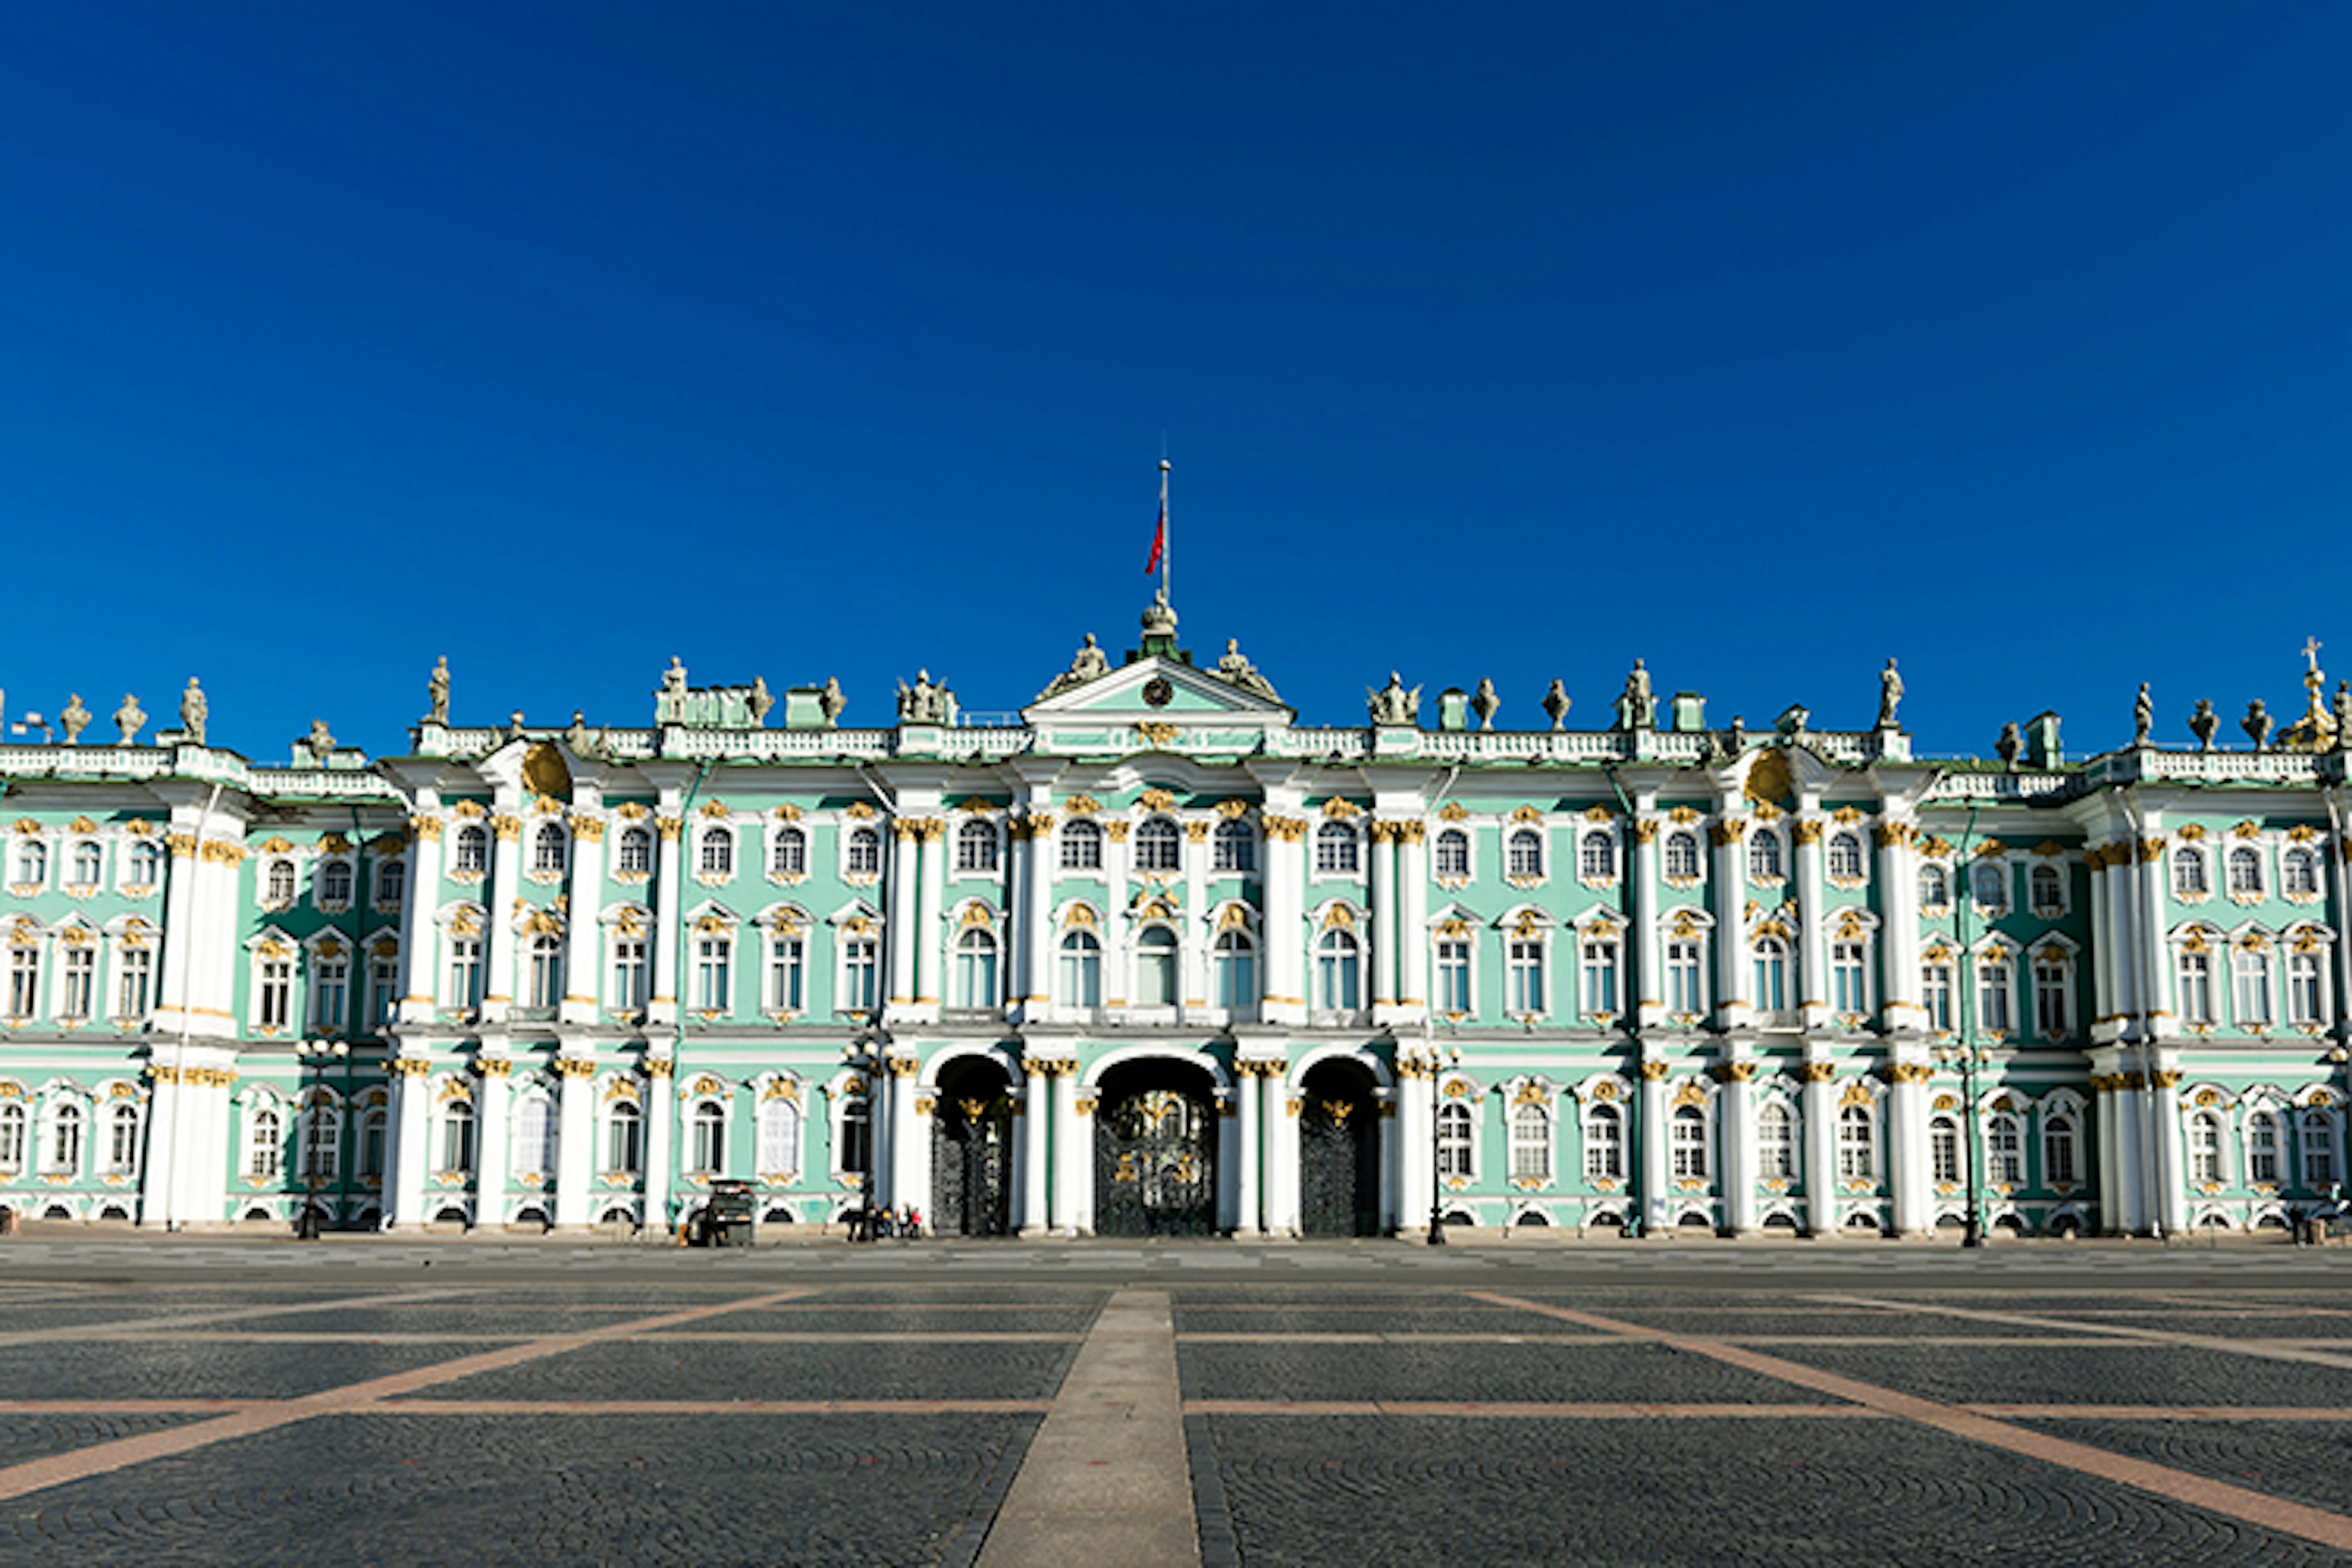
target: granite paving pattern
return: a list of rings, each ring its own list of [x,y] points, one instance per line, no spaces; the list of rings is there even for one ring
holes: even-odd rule
[[[545,1359],[467,1376],[420,1394],[435,1399],[596,1401],[636,1397],[707,1400],[895,1400],[1051,1397],[1076,1354],[1076,1342],[932,1345],[885,1340],[865,1344],[760,1345],[730,1342],[667,1342],[647,1339],[593,1344]]]

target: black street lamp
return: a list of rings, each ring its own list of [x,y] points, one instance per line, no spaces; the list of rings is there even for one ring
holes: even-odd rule
[[[1428,1049],[1423,1062],[1432,1081],[1431,1128],[1432,1190],[1427,1244],[1433,1247],[1447,1245],[1443,1211],[1444,1194],[1444,1173],[1441,1079],[1444,1068],[1460,1062],[1459,1048],[1450,1048],[1441,1054],[1433,1046]]]
[[[300,1152],[305,1185],[305,1205],[297,1234],[303,1239],[318,1239],[324,1226],[319,1202],[320,1181],[320,1160],[322,1144],[320,1118],[325,1108],[320,1101],[323,1093],[323,1077],[330,1062],[348,1061],[350,1047],[346,1041],[317,1039],[297,1042],[297,1055],[310,1076],[310,1090],[304,1095],[306,1113],[300,1123],[301,1141]],[[336,1148],[340,1168],[343,1155],[341,1121],[343,1108],[338,1108],[339,1123]]]

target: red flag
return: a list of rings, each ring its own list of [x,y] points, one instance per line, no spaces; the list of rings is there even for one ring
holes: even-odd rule
[[[1153,542],[1146,569],[1147,576],[1158,570],[1165,548],[1167,518],[1165,499],[1163,498]]]

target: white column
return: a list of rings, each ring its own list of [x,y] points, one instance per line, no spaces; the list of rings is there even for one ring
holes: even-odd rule
[[[556,1186],[552,1218],[557,1227],[566,1229],[583,1227],[591,1224],[593,1194],[591,1186],[594,1172],[594,1061],[592,1056],[562,1056],[554,1064],[560,1078]]]
[[[1245,1059],[1236,1062],[1237,1081],[1234,1091],[1238,1105],[1237,1126],[1238,1155],[1234,1169],[1238,1199],[1234,1231],[1237,1237],[1253,1237],[1264,1234],[1265,1197],[1262,1121],[1264,1106],[1263,1068],[1268,1064]]]
[[[2150,840],[2142,846],[2131,880],[2137,899],[2137,938],[2143,961],[2146,994],[2139,1009],[2148,1015],[2145,1021],[2143,1038],[2153,1040],[2178,1030],[2177,1007],[2173,998],[2174,976],[2165,941],[2164,894],[2161,861],[2150,858],[2150,845],[2162,843],[2158,814],[2152,811],[2147,814]],[[2217,986],[2228,984],[2225,962],[2214,978]]]
[[[1018,1219],[1019,1234],[1025,1238],[1045,1235],[1050,1227],[1047,1158],[1052,1113],[1049,1102],[1052,1064],[1041,1061],[1026,1062],[1022,1114],[1015,1120],[1024,1177]]]
[[[1909,822],[1884,821],[1877,830],[1880,908],[1883,915],[1879,947],[1883,971],[1884,1019],[1886,1026],[1893,1031],[1918,1030],[1924,1026],[1919,952],[1919,921],[1916,870],[1911,847],[1916,830]]]
[[[1371,908],[1370,996],[1376,1024],[1392,1020],[1397,992],[1397,908],[1395,866],[1395,823],[1369,819],[1370,896]]]
[[[944,934],[941,917],[945,876],[945,823],[938,818],[924,818],[918,825],[921,838],[915,924],[912,935],[916,963],[916,994],[913,1016],[919,1019],[936,1020],[944,993],[943,978]]]
[[[1303,866],[1305,819],[1281,816],[1269,810],[1264,817],[1265,883],[1265,996],[1260,1016],[1268,1023],[1300,1024],[1305,1021]]]
[[[1060,1236],[1085,1235],[1091,1205],[1092,1159],[1087,1133],[1091,1128],[1077,1115],[1076,1103],[1081,1089],[1074,1062],[1058,1065],[1051,1079],[1054,1193],[1051,1217],[1052,1229]]]
[[[1197,1021],[1205,1017],[1211,994],[1209,971],[1210,952],[1214,935],[1212,922],[1208,920],[1207,877],[1209,823],[1197,821],[1185,824],[1181,862],[1185,879],[1183,940],[1180,947],[1181,1017]]]
[[[2095,1068],[2090,1082],[2095,1110],[2098,1168],[2099,1232],[2105,1235],[2126,1234],[2129,1227],[2125,1206],[2129,1182],[2121,1159],[2122,1134],[2118,1111],[2120,1096],[2116,1092],[2118,1076],[2103,1072]]]
[[[648,1056],[644,1063],[646,1094],[644,1226],[657,1237],[667,1236],[669,1226],[669,1201],[673,1184],[675,1152],[675,1121],[677,1107],[673,1077],[674,1064],[664,1047],[662,1054]]]
[[[1287,1079],[1287,1063],[1268,1062],[1270,1070],[1261,1081],[1263,1096],[1261,1127],[1265,1152],[1266,1234],[1276,1237],[1296,1237],[1298,1227],[1299,1132],[1298,1102]]]
[[[504,1056],[478,1056],[477,1059],[475,1206],[476,1225],[504,1224],[506,1196],[509,1180],[508,1156],[511,1097],[509,1090],[510,1060]]]
[[[1053,984],[1055,960],[1051,879],[1054,863],[1053,817],[1048,814],[1032,813],[1028,818],[1029,837],[1022,844],[1023,881],[1028,901],[1024,910],[1024,945],[1027,959],[1024,1019],[1033,1023],[1045,1016]]]
[[[1665,1089],[1667,1064],[1657,1059],[1640,1062],[1641,1079],[1638,1089],[1638,1131],[1640,1197],[1643,1236],[1651,1240],[1669,1234],[1668,1205],[1670,1173],[1670,1122]]]
[[[1733,802],[1725,802],[1722,818],[1712,833],[1715,850],[1714,898],[1717,910],[1717,1009],[1718,1026],[1727,1030],[1746,1028],[1752,1022],[1751,971],[1742,911],[1746,901],[1745,868],[1742,858],[1746,821],[1730,814]]]
[[[2092,962],[2094,988],[2092,1026],[2084,1034],[2094,1041],[2102,1037],[2102,1026],[2109,1026],[2120,1011],[2116,979],[2116,962],[2108,902],[2108,878],[2105,846],[2087,848],[2084,859],[2090,873],[2088,895],[2092,925]],[[2113,1203],[2113,1187],[2103,1189],[2103,1202]]]
[[[2118,1184],[2116,1211],[2119,1222],[2128,1234],[2137,1235],[2148,1230],[2147,1150],[2143,1134],[2146,1125],[2143,1079],[2137,1071],[2120,1073],[2120,1089],[2110,1098],[2114,1100]]]
[[[657,815],[656,896],[652,912],[654,975],[646,1019],[650,1026],[675,1025],[678,1017],[682,862],[684,850],[683,822],[677,816]],[[667,1109],[656,1120],[667,1125],[670,1114]],[[664,811],[678,809],[674,803],[664,801]]]
[[[887,1162],[891,1178],[887,1201],[893,1208],[911,1204],[928,1208],[929,1196],[919,1157],[927,1123],[917,1112],[919,1061],[912,1057],[892,1056],[887,1060],[890,1102]]]
[[[916,995],[916,922],[913,910],[919,875],[919,828],[916,821],[899,816],[891,824],[890,856],[885,899],[889,972],[888,1009],[892,1018],[907,1016]]]
[[[2161,1053],[2148,1093],[2152,1094],[2157,1183],[2163,1225],[2167,1234],[2175,1234],[2188,1229],[2186,1175],[2179,1070],[2163,1065]]]
[[[1759,1230],[1757,1191],[1759,1179],[1752,1080],[1757,1069],[1753,1060],[1727,1061],[1717,1098],[1717,1121],[1722,1131],[1726,1219],[1735,1236],[1751,1236]]]
[[[1801,1004],[1807,1029],[1827,1028],[1831,1016],[1828,965],[1826,950],[1822,819],[1812,812],[1810,801],[1805,811],[1791,822],[1800,904],[1800,969],[1794,999]]]
[[[1399,1112],[1396,1124],[1399,1205],[1395,1229],[1401,1234],[1425,1234],[1431,1207],[1433,1152],[1431,1124],[1430,1069],[1425,1061],[1401,1060],[1397,1066]]]
[[[565,973],[566,985],[559,1016],[567,1023],[592,1024],[597,1020],[602,965],[600,908],[602,902],[604,822],[601,817],[576,815],[572,817],[572,856]]]
[[[1101,990],[1106,1019],[1117,1022],[1129,1000],[1130,949],[1132,927],[1128,911],[1133,894],[1129,880],[1130,853],[1129,838],[1130,825],[1123,819],[1102,820],[1105,837],[1103,848],[1105,882]]]
[[[511,790],[502,786],[499,792],[497,811],[490,820],[493,840],[491,877],[483,893],[488,950],[487,986],[480,1017],[487,1023],[509,1017],[515,1000],[518,932],[511,908],[520,883],[520,819],[515,816]]]
[[[1898,1236],[1917,1237],[1931,1233],[1933,1214],[1932,1174],[1927,1124],[1932,1068],[1924,1061],[1902,1060],[1892,1064],[1885,1152],[1892,1192],[1895,1226]]]
[[[402,912],[401,931],[404,966],[404,994],[394,1018],[397,1024],[407,1026],[426,1025],[432,1020],[437,990],[438,954],[435,914],[441,897],[443,819],[423,812],[410,818],[406,886]]]
[[[1802,1064],[1803,1147],[1808,1229],[1815,1238],[1829,1238],[1838,1235],[1836,1194],[1836,1148],[1837,1089],[1831,1061],[1816,1058]]]
[[[1246,1222],[1241,1200],[1238,1178],[1242,1157],[1238,1107],[1247,1098],[1244,1089],[1223,1089],[1216,1091],[1217,1138],[1216,1195],[1219,1230],[1238,1235]]]
[[[1392,1234],[1398,1225],[1401,1203],[1402,1173],[1398,1164],[1401,1151],[1398,1141],[1398,1102],[1402,1088],[1375,1089],[1374,1101],[1379,1138],[1379,1206],[1376,1228],[1379,1234]]]
[[[425,1185],[429,1150],[431,1098],[428,1063],[420,1057],[392,1059],[391,1111],[387,1131],[388,1166],[384,1194],[387,1220],[392,1228],[411,1229],[429,1222]]]
[[[1400,960],[1399,1016],[1402,1021],[1419,1023],[1429,1006],[1426,836],[1424,821],[1415,819],[1397,823],[1399,903],[1397,944]]]
[[[1648,1029],[1664,1025],[1665,1014],[1658,910],[1657,817],[1650,813],[1651,798],[1643,795],[1636,799],[1636,815],[1628,826],[1632,839],[1632,859],[1626,888],[1626,915],[1632,930],[1628,949],[1633,957],[1633,972],[1627,976],[1628,998],[1640,1028]]]

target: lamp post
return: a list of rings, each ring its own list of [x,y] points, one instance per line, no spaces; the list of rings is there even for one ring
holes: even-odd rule
[[[1460,1049],[1449,1047],[1442,1053],[1432,1046],[1425,1058],[1432,1084],[1431,1130],[1432,1194],[1427,1245],[1446,1246],[1443,1211],[1444,1194],[1444,1171],[1440,1085],[1444,1068],[1459,1065]]]
[[[323,1089],[323,1077],[329,1063],[349,1060],[350,1044],[341,1040],[309,1039],[297,1043],[297,1056],[310,1076],[311,1093],[305,1093],[306,1114],[300,1125],[301,1138],[300,1154],[305,1185],[305,1209],[297,1234],[303,1239],[318,1239],[323,1227],[318,1199],[320,1183],[320,1158],[321,1144],[319,1117],[324,1108],[315,1101],[315,1093]],[[336,1149],[340,1166],[343,1151],[339,1123]]]

